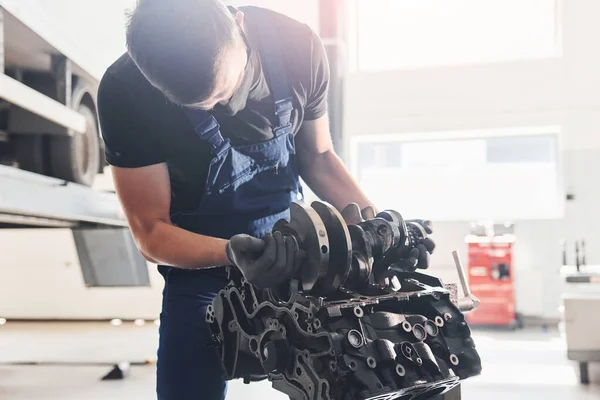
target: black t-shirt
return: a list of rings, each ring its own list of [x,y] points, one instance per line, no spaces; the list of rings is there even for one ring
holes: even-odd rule
[[[209,146],[196,135],[181,107],[169,102],[163,94],[149,83],[126,53],[108,69],[101,81],[98,96],[99,116],[109,164],[125,168],[135,168],[167,162],[169,170],[172,194],[171,213],[190,211],[197,206],[202,197],[211,158]],[[324,48],[318,36],[306,25],[287,17],[269,10],[255,8],[243,9],[249,22],[260,13],[267,13],[279,32],[284,61],[288,76],[288,82],[292,89],[294,109],[292,115],[293,133],[297,133],[304,120],[315,120],[325,115],[327,108],[327,95],[329,80],[329,68]],[[246,33],[254,55],[253,60],[259,72],[249,92],[246,107],[232,117],[217,107],[211,112],[219,122],[223,136],[230,139],[233,144],[254,143],[269,140],[272,136],[272,128],[276,123],[273,100],[260,64],[260,49],[258,33],[253,31],[251,23],[246,23]]]

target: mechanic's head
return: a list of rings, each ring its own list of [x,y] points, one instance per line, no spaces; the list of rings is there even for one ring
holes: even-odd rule
[[[129,54],[149,82],[164,93],[168,99],[177,104],[202,109],[210,109],[218,103],[227,104],[244,80],[246,67],[249,57],[249,52],[243,31],[244,23],[244,14],[240,11],[232,12],[218,0],[140,0],[137,7],[131,16],[127,29],[127,46]]]

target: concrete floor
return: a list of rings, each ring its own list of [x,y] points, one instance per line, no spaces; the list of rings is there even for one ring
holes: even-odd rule
[[[128,323],[116,327],[106,323],[10,323],[0,327],[0,400],[51,400],[154,399],[154,368],[153,364],[132,368],[128,380],[103,382],[98,379],[110,369],[106,364],[123,361],[143,362],[154,358],[156,341],[156,328],[152,323],[141,327]],[[565,347],[558,334],[533,331],[514,333],[485,332],[479,331],[474,336],[484,364],[484,372],[481,376],[465,382],[462,391],[464,400],[492,400],[501,399],[520,400],[543,399],[591,400],[600,398],[600,386],[579,386],[575,365],[565,360]],[[285,396],[271,389],[268,383],[245,385],[238,381],[230,384],[228,400],[247,399],[284,400]],[[595,365],[590,369],[593,376],[599,375],[600,369]],[[13,365],[28,362],[49,363],[45,365]],[[68,363],[98,363],[98,365],[68,365]]]

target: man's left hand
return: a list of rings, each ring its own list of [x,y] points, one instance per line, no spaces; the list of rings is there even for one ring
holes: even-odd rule
[[[435,248],[435,242],[429,236],[433,231],[430,221],[422,220],[407,220],[406,223],[409,229],[418,229],[423,239],[413,248],[409,250],[405,248],[395,248],[390,250],[384,257],[383,263],[393,270],[406,271],[411,272],[417,269],[427,269],[430,265],[430,256],[433,252]]]
[[[433,233],[431,222],[427,220],[409,220],[405,222],[408,224],[412,224],[418,228],[423,230],[425,233],[424,237],[421,241],[415,248],[418,252],[416,267],[420,269],[425,269],[429,268],[430,264],[430,256],[433,252],[435,248],[435,243],[428,235]]]

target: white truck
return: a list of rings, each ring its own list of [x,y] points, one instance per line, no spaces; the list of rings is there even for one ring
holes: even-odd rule
[[[126,8],[132,5],[132,0],[83,1],[63,0],[0,0],[0,99],[0,163],[37,173],[91,186],[97,173],[101,173],[104,166],[103,148],[96,110],[96,94],[99,81],[105,69],[124,49],[123,31]]]
[[[0,282],[0,317],[22,319],[69,319],[154,318],[161,293],[152,282],[157,276],[136,249],[115,193],[98,190],[98,176],[105,167],[101,136],[97,115],[96,95],[99,82],[106,68],[124,52],[125,12],[136,0],[0,0],[0,252],[3,256],[0,267],[3,278]],[[132,290],[137,290],[140,306],[128,302]]]

